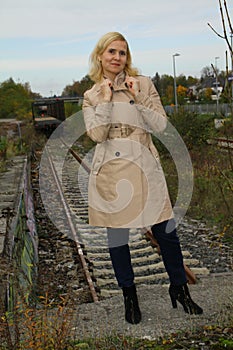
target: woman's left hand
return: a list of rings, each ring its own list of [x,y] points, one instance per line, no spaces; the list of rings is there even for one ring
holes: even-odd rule
[[[140,84],[139,80],[133,77],[127,76],[125,80],[125,83],[128,89],[133,96],[136,97],[140,91]]]

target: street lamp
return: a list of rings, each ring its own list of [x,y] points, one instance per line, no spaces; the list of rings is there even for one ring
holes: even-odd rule
[[[176,82],[176,76],[175,61],[175,57],[180,56],[180,54],[176,53],[177,54],[173,54],[173,64],[174,80],[174,93],[175,103],[176,113],[178,109],[177,95]]]
[[[216,83],[216,111],[218,115],[219,107],[219,101],[218,86],[218,81],[217,66],[217,60],[221,57],[215,57],[215,67]]]

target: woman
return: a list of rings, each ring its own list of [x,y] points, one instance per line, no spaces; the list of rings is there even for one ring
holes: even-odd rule
[[[173,308],[177,307],[177,300],[181,303],[185,312],[192,314],[200,314],[204,311],[191,299],[188,289],[179,240],[176,231],[172,208],[158,154],[151,137],[151,132],[161,132],[166,128],[167,118],[158,94],[151,80],[139,74],[138,70],[132,67],[131,55],[127,41],[121,33],[111,32],[104,35],[98,42],[90,57],[90,77],[96,84],[84,94],[83,110],[87,133],[91,139],[97,143],[92,165],[92,169],[89,181],[89,223],[94,226],[107,227],[109,250],[116,278],[123,291],[125,310],[125,319],[130,323],[139,323],[141,319],[141,313],[138,302],[128,242],[129,236],[129,228],[151,227],[153,235],[159,243],[164,264],[170,279],[169,292]]]

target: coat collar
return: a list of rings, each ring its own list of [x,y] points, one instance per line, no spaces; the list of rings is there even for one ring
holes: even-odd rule
[[[115,78],[113,82],[113,90],[116,91],[123,90],[127,90],[127,89],[124,82],[127,75],[128,74],[123,71],[119,73]],[[97,92],[101,91],[100,90],[100,86],[101,82],[100,82],[96,84],[97,86],[96,85],[97,89]],[[105,78],[104,76],[103,79]]]

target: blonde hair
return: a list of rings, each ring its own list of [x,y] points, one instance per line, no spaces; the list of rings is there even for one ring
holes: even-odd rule
[[[135,76],[139,74],[139,72],[137,68],[132,67],[132,59],[130,51],[127,40],[125,38],[121,33],[115,32],[109,32],[104,35],[100,38],[90,56],[89,62],[90,64],[89,75],[92,81],[97,82],[101,81],[103,76],[102,64],[101,63],[99,59],[99,56],[101,56],[108,46],[114,41],[118,40],[123,41],[126,43],[127,47],[127,59],[126,64],[124,69],[127,74],[131,76]]]

